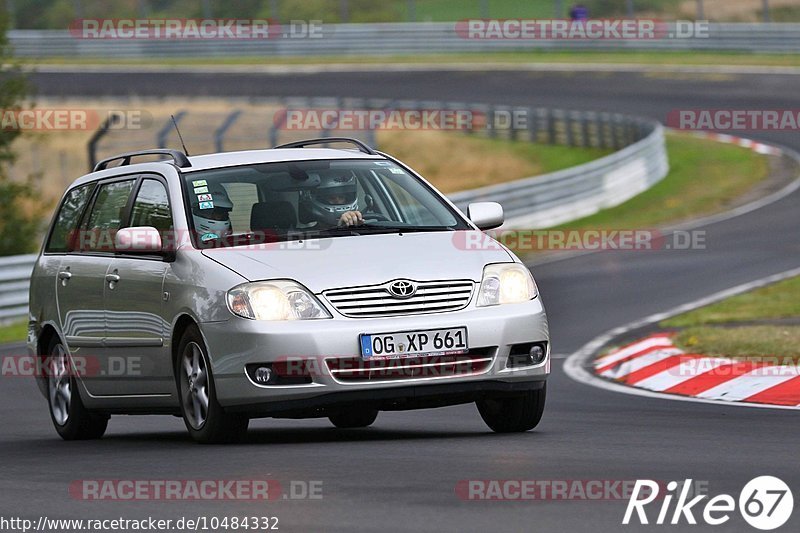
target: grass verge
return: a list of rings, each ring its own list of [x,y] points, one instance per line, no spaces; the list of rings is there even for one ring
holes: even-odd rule
[[[27,322],[22,321],[20,322],[14,322],[4,325],[0,325],[0,345],[9,343],[24,342],[27,337]]]
[[[770,169],[767,157],[757,154],[749,149],[698,138],[687,134],[669,133],[667,137],[667,147],[670,163],[670,172],[663,180],[643,193],[620,205],[563,225],[554,229],[649,229],[711,214],[725,210],[736,200],[769,175]]]
[[[714,356],[754,359],[775,358],[790,358],[796,365],[800,360],[800,325],[793,324],[791,319],[800,318],[800,278],[793,278],[788,280],[733,297],[711,305],[661,322],[660,326],[667,328],[684,328],[677,334],[677,344],[686,351]],[[753,324],[759,322],[777,321],[786,320],[786,324],[773,323]]]
[[[179,66],[272,65],[320,65],[343,64],[347,65],[378,64],[476,64],[517,63],[522,64],[543,63],[596,64],[600,63],[617,64],[640,64],[648,66],[711,66],[800,67],[800,54],[760,54],[733,52],[613,51],[582,51],[578,52],[537,50],[529,52],[460,53],[381,56],[336,56],[266,57],[259,56],[171,58],[167,57],[153,58],[122,58],[118,59],[81,57],[43,58],[30,62],[27,66],[46,65],[117,65],[144,66],[156,65]]]

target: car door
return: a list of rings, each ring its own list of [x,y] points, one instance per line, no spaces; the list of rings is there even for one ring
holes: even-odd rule
[[[62,258],[58,275],[57,298],[62,330],[72,357],[81,362],[85,369],[81,374],[85,386],[92,395],[112,395],[116,393],[114,377],[108,372],[112,365],[105,347],[106,325],[104,302],[104,289],[109,268],[113,259],[113,238],[126,218],[131,194],[136,178],[128,176],[103,182],[98,185],[88,212],[76,235],[71,237],[73,251]]]
[[[48,238],[43,257],[48,266],[47,271],[55,270],[56,306],[59,317],[59,323],[69,350],[74,356],[101,345],[105,332],[104,314],[102,301],[103,291],[102,279],[110,262],[101,258],[81,255],[79,225],[96,187],[96,182],[73,188],[65,195]]]
[[[163,315],[164,303],[163,283],[168,264],[162,255],[117,254],[117,255],[112,259],[104,287],[104,304],[106,312],[106,346],[109,353],[113,353],[114,373],[119,374],[118,393],[134,395],[169,394],[174,387],[173,371],[169,349],[165,347],[165,339],[171,324]],[[159,175],[143,175],[137,184],[127,227],[151,226],[157,228],[162,235],[162,242],[167,243],[173,227],[166,182]]]

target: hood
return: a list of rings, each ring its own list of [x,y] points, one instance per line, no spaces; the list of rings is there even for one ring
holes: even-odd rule
[[[469,279],[480,282],[484,265],[490,263],[514,261],[513,257],[500,245],[479,231],[442,232],[368,235],[310,240],[302,242],[283,242],[264,245],[202,250],[203,254],[252,281],[271,279],[290,279],[298,281],[315,293],[334,288],[378,284],[400,278],[418,281],[446,279]]]

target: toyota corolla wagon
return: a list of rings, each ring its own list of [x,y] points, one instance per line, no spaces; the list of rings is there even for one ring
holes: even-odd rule
[[[175,149],[126,153],[97,163],[93,172],[76,180],[64,194],[36,263],[31,280],[28,349],[42,363],[37,382],[47,400],[54,427],[63,439],[100,438],[113,414],[170,414],[182,417],[192,438],[203,443],[232,441],[245,434],[250,418],[327,418],[340,429],[371,426],[380,411],[428,408],[474,402],[485,423],[496,432],[522,432],[536,427],[542,415],[550,366],[548,324],[533,276],[515,255],[481,231],[503,224],[502,206],[489,202],[470,204],[466,215],[405,164],[358,141],[327,138],[297,142],[267,150],[223,153],[190,157]],[[330,143],[347,144],[343,149],[328,148]]]

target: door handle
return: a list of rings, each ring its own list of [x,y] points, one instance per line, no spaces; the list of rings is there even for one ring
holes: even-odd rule
[[[105,276],[105,280],[110,283],[115,283],[120,281],[120,276],[116,274],[108,274]]]
[[[58,274],[58,278],[65,281],[70,279],[73,275],[68,271],[60,271]]]

